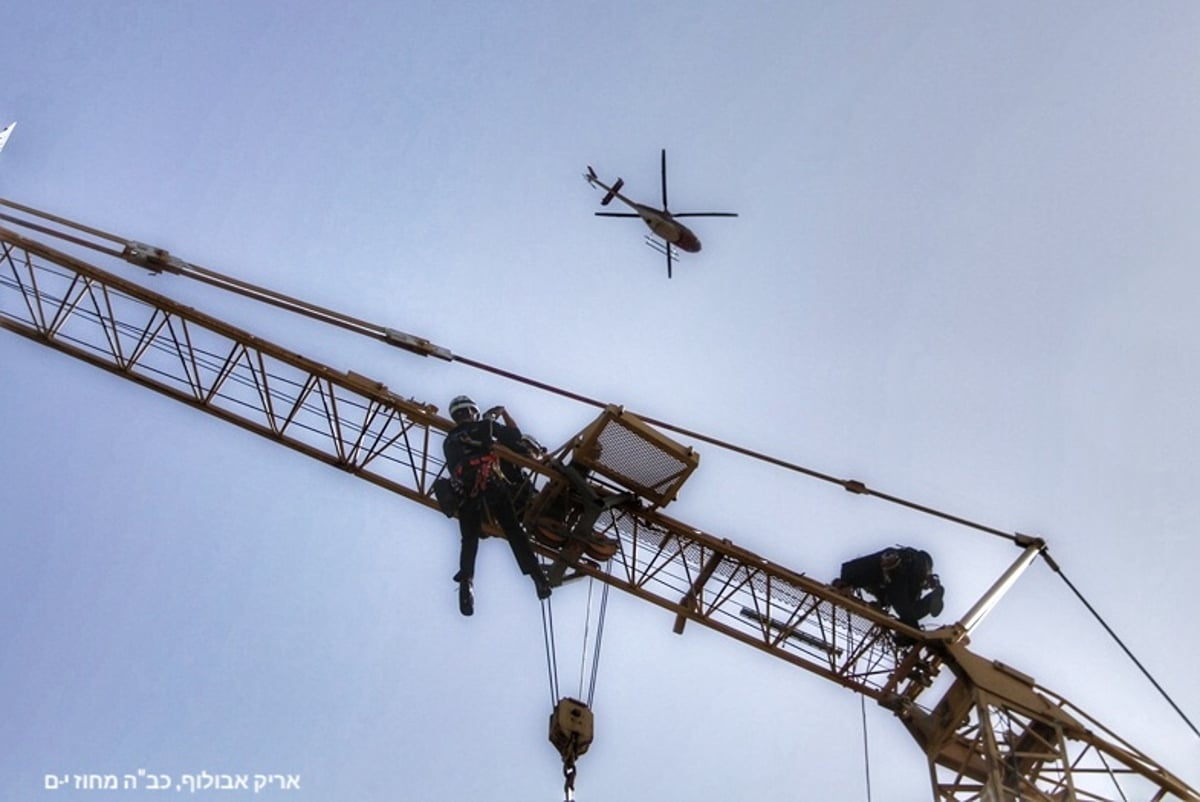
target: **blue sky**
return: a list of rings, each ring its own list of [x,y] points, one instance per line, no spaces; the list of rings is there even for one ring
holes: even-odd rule
[[[1067,573],[1194,720],[1200,719],[1194,593],[1200,502],[1195,493],[1200,346],[1195,210],[1200,199],[1199,8],[1189,3],[548,4],[422,3],[50,2],[6,9],[0,64],[0,126],[20,122],[0,159],[0,194],[340,311],[427,337],[457,352],[1006,529],[1042,535]],[[558,758],[544,737],[548,703],[538,606],[502,547],[484,544],[474,619],[458,616],[451,576],[457,547],[453,525],[437,515],[15,336],[0,335],[0,487],[3,619],[0,797],[73,798],[41,788],[45,773],[299,773],[302,799],[561,798]],[[597,743],[580,764],[578,799],[866,798],[857,697],[696,626],[675,637],[669,615],[627,598],[612,600],[596,701]],[[670,514],[798,570],[828,580],[843,560],[897,541],[928,547],[949,590],[946,620],[960,616],[1017,555],[1011,545],[702,448],[701,467]],[[1200,744],[1041,562],[976,632],[973,649],[1037,677],[1192,783],[1200,784]],[[120,268],[129,277],[336,367],[383,379],[396,392],[443,406],[459,391],[509,407],[526,429],[555,446],[588,423],[593,413],[456,366],[434,364],[181,283]],[[696,221],[704,252],[683,258],[670,282],[636,221],[594,219],[599,196],[579,178],[586,165],[653,201],[660,148],[668,149],[672,208],[738,210],[739,219]],[[867,708],[874,799],[929,799],[925,758],[886,710]],[[563,622],[581,599],[560,592]]]

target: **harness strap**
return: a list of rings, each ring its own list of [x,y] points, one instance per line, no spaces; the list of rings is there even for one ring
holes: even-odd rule
[[[487,488],[498,465],[498,458],[491,453],[477,457],[471,458],[455,467],[454,476],[463,487],[465,494],[469,497],[474,497]],[[474,479],[469,487],[462,482],[463,470],[468,467],[475,469]]]

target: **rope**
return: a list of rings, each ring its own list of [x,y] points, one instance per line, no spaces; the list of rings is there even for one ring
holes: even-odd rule
[[[559,690],[556,643],[551,600],[547,599],[541,604],[544,641],[551,698],[551,710],[557,704],[559,697]]]
[[[586,703],[589,708],[593,707],[603,637],[609,591],[611,586],[606,582],[603,586],[592,665],[590,681]],[[606,565],[607,571],[611,576],[611,561]]]
[[[859,695],[860,701],[863,738],[863,745],[865,776],[866,794],[867,802],[871,802],[872,798],[870,774],[870,767],[868,743],[867,723],[865,703],[865,695]]]
[[[592,649],[591,669],[589,673],[585,693],[585,667],[587,662],[588,642],[590,632],[593,606],[593,590],[596,580],[591,576],[588,586],[587,608],[580,662],[580,674],[578,698],[584,701],[588,709],[593,706],[603,639],[610,585],[603,582],[600,597],[599,608],[596,618],[596,632]],[[606,565],[607,571],[611,575],[611,562]]]
[[[583,645],[581,650],[580,665],[578,698],[584,699],[584,678],[588,639],[592,610],[592,605],[593,589],[595,582],[594,578],[589,578],[585,620],[583,636]]]

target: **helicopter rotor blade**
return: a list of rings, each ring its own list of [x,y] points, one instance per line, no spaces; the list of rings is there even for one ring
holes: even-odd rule
[[[641,215],[631,212],[602,212],[598,211],[593,213],[597,216],[612,217],[624,217],[637,218]]]
[[[724,212],[685,212],[681,213],[671,213],[672,217],[738,217],[738,213]]]
[[[665,212],[668,209],[667,190],[666,159],[665,147],[661,151],[661,173],[662,195],[662,207]]]

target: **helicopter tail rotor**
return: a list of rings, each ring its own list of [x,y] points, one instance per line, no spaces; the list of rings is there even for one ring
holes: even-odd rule
[[[618,178],[602,199],[600,204],[603,206],[607,206],[612,201],[624,184],[623,179]]]

